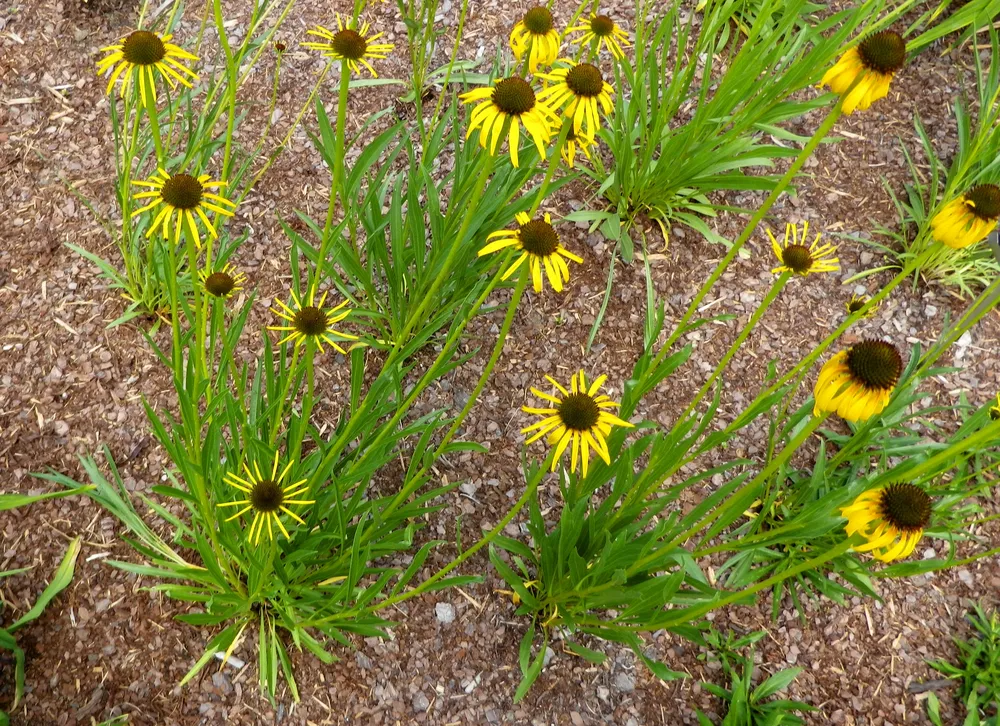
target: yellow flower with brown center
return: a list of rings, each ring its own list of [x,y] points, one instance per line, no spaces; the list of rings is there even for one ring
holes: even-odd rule
[[[509,133],[509,149],[512,165],[516,168],[519,163],[518,155],[520,140],[520,128],[522,124],[534,142],[540,156],[545,159],[545,147],[551,139],[554,125],[558,122],[558,117],[549,105],[539,100],[530,84],[520,77],[514,76],[497,81],[490,86],[463,93],[460,97],[464,103],[481,102],[472,112],[466,138],[467,140],[477,128],[481,128],[479,142],[484,149],[489,144],[489,153],[494,156],[500,140]]]
[[[853,316],[858,314],[870,300],[867,296],[852,294],[851,298],[845,305],[848,316]],[[872,318],[879,308],[879,304],[874,304],[860,317],[865,318]]]
[[[555,31],[552,13],[544,6],[535,6],[527,11],[519,22],[515,24],[510,36],[510,44],[515,57],[520,60],[528,53],[528,71],[534,74],[540,64],[552,64],[558,56],[560,41],[559,34]]]
[[[478,253],[480,257],[511,246],[522,253],[502,276],[501,280],[506,280],[528,260],[535,292],[539,294],[542,290],[542,267],[544,267],[551,286],[557,292],[562,292],[564,283],[569,281],[569,270],[566,260],[571,260],[579,264],[584,261],[561,246],[559,237],[552,226],[550,214],[546,213],[543,220],[532,220],[525,212],[519,212],[514,216],[519,225],[517,230],[501,230],[490,234],[487,238],[496,240],[485,245]]]
[[[213,181],[207,173],[196,177],[185,173],[170,174],[161,168],[157,174],[144,181],[134,181],[134,185],[151,188],[151,191],[139,192],[132,197],[137,200],[150,200],[147,205],[133,212],[132,217],[160,207],[147,232],[147,238],[160,229],[165,238],[170,239],[170,228],[176,215],[174,241],[179,243],[183,230],[187,231],[198,248],[202,244],[196,221],[197,217],[213,239],[219,238],[216,229],[206,214],[206,210],[228,217],[234,216],[236,204],[212,191],[226,185],[223,181]]]
[[[155,76],[160,74],[174,89],[179,83],[189,88],[198,77],[182,61],[197,61],[198,57],[170,42],[172,35],[160,36],[150,31],[138,30],[131,33],[120,42],[100,49],[109,54],[97,63],[97,75],[103,75],[113,68],[105,94],[110,94],[115,82],[122,77],[120,92],[123,97],[135,76],[143,99],[148,92],[156,100]]]
[[[769,228],[767,232],[775,255],[781,264],[772,270],[772,273],[789,272],[799,276],[804,276],[815,273],[832,272],[839,270],[838,258],[832,256],[836,251],[836,247],[830,244],[820,245],[821,233],[817,233],[812,243],[807,246],[808,240],[809,222],[802,223],[801,232],[796,224],[786,224],[783,246],[779,243]]]
[[[965,248],[982,240],[995,229],[1000,218],[1000,187],[993,184],[982,184],[974,187],[958,198],[948,203],[931,219],[931,231],[934,239],[953,249]]]
[[[361,65],[365,66],[373,77],[379,77],[369,61],[373,60],[384,60],[389,52],[395,48],[393,44],[375,42],[385,33],[369,34],[371,29],[369,23],[364,22],[360,30],[349,27],[349,23],[345,24],[338,13],[336,17],[337,28],[336,32],[321,26],[308,30],[307,34],[319,37],[322,41],[302,42],[303,47],[322,51],[323,55],[335,60],[343,61],[355,74],[359,73]]]
[[[301,525],[305,525],[305,521],[288,507],[314,504],[315,500],[298,499],[307,491],[307,478],[288,484],[282,485],[282,481],[287,477],[293,465],[291,461],[278,475],[279,458],[276,452],[270,476],[263,475],[257,462],[253,462],[253,471],[244,461],[243,466],[245,478],[228,471],[223,478],[226,483],[245,494],[245,499],[219,503],[217,507],[241,507],[235,514],[224,521],[229,522],[252,510],[254,515],[247,537],[252,544],[257,545],[266,526],[269,540],[274,540],[274,524],[288,540],[289,534],[280,517],[283,512]]]
[[[990,407],[988,413],[991,421],[995,421],[1000,420],[1000,394],[998,394],[996,400],[996,405]]]
[[[814,389],[814,415],[824,412],[835,413],[845,420],[854,422],[863,421],[882,412],[887,405],[903,371],[903,360],[895,346],[886,341],[866,339],[837,354],[822,367]]]
[[[905,41],[896,31],[884,30],[873,34],[865,38],[856,46],[845,52],[834,66],[825,73],[819,86],[829,86],[832,92],[842,96],[842,109],[845,114],[851,114],[856,109],[867,110],[873,102],[886,96],[895,73],[899,71],[905,63],[906,55]],[[849,91],[857,78],[857,84]]]
[[[920,487],[910,483],[893,483],[886,486],[870,490],[859,495],[851,505],[842,509],[842,514],[847,520],[846,533],[850,537],[856,534],[867,540],[865,544],[852,548],[860,552],[871,552],[876,559],[886,562],[907,557],[913,552],[930,520],[932,508],[931,497]]]
[[[206,293],[220,299],[225,299],[242,290],[247,278],[245,274],[237,271],[233,265],[227,263],[220,269],[214,271],[204,270],[199,270],[199,278]]]
[[[358,340],[358,337],[334,329],[334,325],[348,317],[351,311],[342,309],[349,303],[346,299],[328,311],[323,308],[328,293],[324,292],[319,301],[315,303],[315,291],[313,287],[306,298],[300,299],[293,290],[291,293],[292,307],[279,300],[275,301],[279,307],[271,309],[276,315],[286,321],[287,325],[268,326],[267,329],[287,333],[279,342],[279,346],[291,340],[296,346],[308,341],[313,341],[317,344],[320,354],[324,352],[323,346],[324,342],[345,356],[346,352],[337,342]]]
[[[563,160],[566,162],[568,168],[574,168],[577,147],[585,155],[588,160],[592,159],[590,150],[595,144],[595,139],[582,133],[578,135],[570,128],[561,152]]]
[[[624,52],[622,46],[630,47],[631,43],[628,34],[616,25],[614,21],[608,16],[603,14],[591,13],[589,20],[583,24],[567,28],[567,33],[583,31],[583,35],[573,41],[573,44],[586,45],[596,40],[596,51],[600,52],[602,45],[618,60],[624,59]]]
[[[601,72],[596,66],[588,63],[572,64],[572,60],[567,67],[554,69],[548,73],[538,73],[538,77],[551,81],[553,84],[538,94],[539,100],[544,99],[554,108],[561,108],[565,106],[564,113],[566,117],[572,119],[573,134],[595,137],[601,126],[601,111],[608,115],[613,109],[611,96],[614,92],[613,87],[605,81]]]
[[[582,461],[582,474],[586,478],[591,450],[595,451],[601,459],[610,465],[610,456],[607,445],[607,436],[611,434],[612,426],[635,427],[630,423],[621,419],[608,410],[619,406],[606,395],[597,395],[607,376],[601,374],[588,388],[583,369],[572,377],[569,391],[550,377],[545,377],[562,397],[542,392],[533,386],[530,390],[532,394],[554,405],[546,408],[522,407],[523,412],[544,416],[542,420],[523,429],[524,434],[534,432],[525,444],[530,444],[547,435],[549,444],[556,448],[551,468],[554,472],[567,447],[571,449],[571,472],[576,472],[578,461]]]

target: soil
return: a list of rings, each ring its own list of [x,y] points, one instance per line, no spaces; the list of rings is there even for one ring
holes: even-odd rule
[[[693,724],[697,707],[717,717],[721,706],[698,683],[723,681],[694,646],[662,632],[646,639],[654,654],[692,677],[666,684],[651,677],[626,648],[587,642],[611,655],[604,665],[592,666],[555,645],[551,660],[524,702],[514,705],[518,644],[525,628],[483,556],[470,561],[464,571],[488,573],[485,584],[435,594],[400,606],[390,641],[365,639],[329,667],[304,654],[294,657],[301,702],[282,689],[275,707],[260,696],[254,666],[210,668],[185,689],[176,686],[214,633],[175,622],[183,607],[147,589],[154,583],[107,566],[107,558],[135,559],[116,520],[82,497],[45,502],[0,518],[0,571],[31,565],[32,573],[1,580],[0,595],[8,618],[30,608],[72,537],[84,538],[75,580],[19,638],[28,652],[27,694],[13,717],[14,724],[77,725],[128,713],[134,724],[619,724],[623,726]],[[114,160],[104,85],[93,73],[98,50],[123,35],[135,21],[133,3],[122,0],[40,2],[0,7],[0,459],[0,490],[36,493],[48,487],[31,473],[52,469],[83,479],[78,457],[109,447],[131,491],[146,491],[162,479],[169,463],[150,435],[142,401],[161,409],[172,405],[171,381],[135,325],[107,326],[123,312],[124,302],[92,265],[64,245],[67,241],[114,260],[114,245],[70,188],[112,214]],[[786,602],[772,621],[770,601],[713,614],[717,623],[741,632],[768,631],[756,650],[761,676],[795,664],[804,668],[789,694],[817,707],[808,724],[925,724],[922,682],[937,678],[925,659],[955,657],[951,637],[968,634],[963,618],[972,599],[995,605],[1000,573],[995,557],[965,569],[880,584],[884,601],[808,602],[804,620]],[[488,445],[488,455],[442,461],[441,475],[465,483],[427,523],[426,536],[451,539],[456,516],[468,530],[494,525],[520,494],[524,392],[546,373],[562,379],[581,366],[608,374],[610,394],[617,395],[641,346],[646,286],[641,265],[620,267],[603,327],[589,353],[583,347],[600,305],[613,248],[600,236],[570,224],[561,226],[564,244],[585,258],[564,295],[529,293],[514,321],[515,333],[462,435]],[[917,111],[946,159],[957,145],[950,104],[968,85],[973,50],[967,47],[942,55],[935,48],[914,59],[893,85],[889,98],[837,124],[840,143],[824,145],[808,164],[797,195],[779,200],[769,224],[806,220],[831,232],[868,235],[876,224],[897,224],[882,178],[898,191],[908,175],[897,137],[914,147],[913,120]],[[847,239],[840,244],[841,273],[793,281],[737,356],[726,377],[724,415],[732,416],[758,390],[770,359],[786,368],[841,322],[845,298],[888,280],[884,273],[844,287],[844,280],[883,261],[872,249]],[[277,222],[299,208],[317,217],[325,207],[327,172],[301,129],[233,223],[253,228],[236,261],[259,289],[249,328],[268,322],[271,298],[285,290],[287,242]],[[644,415],[666,425],[710,371],[771,285],[773,261],[763,231],[750,242],[751,257],[731,267],[709,298],[738,321],[691,334],[696,350],[690,363],[644,402]],[[945,317],[963,307],[946,289],[902,286],[850,336],[883,335],[903,346],[934,341]],[[724,252],[688,229],[673,228],[668,245],[658,239],[651,262],[656,288],[674,321]],[[1000,322],[992,311],[946,361],[959,367],[933,392],[940,404],[954,403],[963,390],[974,403],[986,402],[1000,386],[995,358]],[[294,48],[304,31],[347,4],[299,0],[281,35],[288,44],[278,99],[283,134],[321,65],[314,55]],[[460,57],[488,59],[528,3],[474,2]],[[432,406],[447,405],[475,384],[488,350],[455,373]],[[350,112],[355,124],[394,102],[392,87],[352,95]],[[399,49],[406,39],[395,4],[374,4],[370,16]],[[250,114],[265,115],[274,59],[265,59],[250,91]],[[593,203],[584,185],[567,186],[545,205],[556,215]],[[718,233],[734,239],[746,218],[728,213],[715,220]],[[460,4],[442,0],[441,24],[453,33]],[[939,685],[947,723],[958,722],[964,712]],[[10,700],[10,663],[0,660],[0,705]],[[196,33],[199,8],[193,2],[176,34]],[[381,76],[404,77],[403,54],[380,66]],[[927,538],[914,556],[944,555],[947,544]],[[454,548],[444,546],[428,559],[427,572],[448,562]],[[318,374],[336,380],[340,361],[330,356]],[[758,455],[762,444],[748,435],[738,455]],[[760,199],[748,193],[726,200],[751,209]],[[556,0],[557,22],[570,19],[571,2]],[[245,643],[234,655],[252,665],[255,648]],[[808,134],[820,120],[813,114],[794,130]],[[558,490],[547,481],[541,495],[555,504]]]

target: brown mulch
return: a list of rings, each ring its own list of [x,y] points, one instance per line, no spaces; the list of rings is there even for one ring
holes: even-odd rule
[[[5,613],[20,613],[34,601],[72,536],[83,536],[84,547],[73,583],[20,638],[29,655],[27,695],[14,717],[14,724],[82,724],[128,712],[135,724],[622,724],[695,724],[695,707],[717,715],[720,705],[697,684],[721,679],[692,646],[663,632],[647,638],[652,654],[693,677],[668,684],[653,679],[626,649],[606,644],[607,663],[593,667],[554,645],[551,661],[523,704],[511,703],[519,675],[516,650],[525,627],[491,572],[484,585],[434,594],[389,614],[398,622],[389,641],[364,640],[329,667],[306,655],[294,657],[301,701],[295,704],[284,689],[275,708],[258,694],[252,640],[236,651],[247,667],[210,668],[185,689],[176,687],[213,633],[173,621],[183,607],[145,589],[154,584],[107,566],[107,558],[134,559],[115,520],[85,499],[64,499],[9,513],[0,518],[0,570],[33,565],[33,573],[0,581]],[[92,265],[64,247],[67,240],[114,260],[115,247],[66,185],[113,213],[113,156],[104,87],[93,73],[96,51],[131,27],[132,2],[95,0],[84,11],[72,0],[0,7],[0,489],[36,492],[46,487],[30,474],[51,468],[82,478],[78,457],[109,446],[130,490],[144,491],[160,482],[170,464],[151,438],[142,403],[171,406],[171,381],[134,325],[106,328],[125,306]],[[927,722],[914,684],[935,677],[924,659],[953,656],[950,637],[967,631],[961,620],[972,598],[994,605],[1000,578],[996,559],[967,569],[882,584],[884,602],[809,603],[805,622],[785,602],[776,621],[770,619],[770,601],[713,615],[716,625],[768,632],[757,651],[762,674],[797,664],[805,668],[790,694],[822,709],[807,722],[884,725]],[[521,492],[521,406],[525,391],[546,373],[562,378],[581,366],[605,372],[617,393],[642,343],[645,288],[642,266],[621,268],[597,344],[585,355],[582,348],[599,309],[612,250],[599,235],[565,224],[564,243],[586,259],[565,295],[529,295],[516,316],[513,338],[462,435],[489,446],[489,455],[442,461],[441,475],[464,484],[427,523],[426,536],[450,540],[459,515],[465,532],[494,525]],[[882,175],[898,190],[908,176],[896,136],[912,141],[913,116],[918,110],[944,157],[954,151],[955,135],[950,105],[968,79],[969,49],[944,56],[926,52],[901,74],[888,100],[837,125],[842,142],[824,146],[808,165],[797,196],[779,201],[770,224],[807,219],[829,230],[858,235],[895,219]],[[740,352],[727,375],[723,416],[733,415],[758,389],[772,358],[785,368],[842,321],[843,281],[881,261],[871,249],[847,241],[840,246],[841,274],[793,281]],[[249,329],[268,321],[271,298],[285,290],[287,247],[278,222],[299,208],[317,217],[325,208],[327,173],[301,130],[233,223],[254,228],[237,261],[259,288]],[[647,417],[669,425],[770,287],[772,261],[763,233],[751,241],[752,257],[733,266],[710,296],[717,312],[737,315],[736,322],[697,331],[694,359],[643,403]],[[933,341],[946,315],[962,305],[941,288],[903,286],[855,334],[885,335],[901,346]],[[668,320],[675,320],[723,253],[689,230],[673,229],[669,247],[657,240],[652,266],[657,293],[668,303]],[[940,403],[953,403],[963,389],[975,403],[992,398],[999,385],[995,355],[1000,323],[992,312],[948,362],[962,367],[934,393]],[[475,2],[461,56],[488,58],[527,3]],[[279,134],[294,115],[319,66],[314,56],[290,48],[282,65]],[[300,0],[282,35],[290,41],[346,4]],[[455,374],[429,405],[449,405],[474,386],[488,350]],[[392,103],[391,87],[351,96],[353,123]],[[592,203],[583,185],[570,185],[546,205],[559,214]],[[406,41],[394,4],[376,5],[377,23],[399,47]],[[258,122],[269,91],[272,60],[265,58],[251,93]],[[744,220],[728,214],[717,221],[719,233],[735,238]],[[0,705],[10,700],[9,663],[0,659]],[[453,32],[460,3],[442,0],[442,22]],[[454,548],[442,547],[428,560],[427,571],[447,563]],[[945,545],[926,539],[915,556],[943,555]],[[760,442],[749,437],[736,448],[739,456],[760,454]],[[325,360],[319,376],[339,381],[339,360]],[[178,34],[197,30],[194,2]],[[382,75],[405,75],[401,59],[392,59]],[[556,0],[556,17],[568,21],[571,2]],[[487,560],[479,556],[466,571],[490,573]],[[942,693],[949,719],[963,713]],[[549,483],[542,494],[554,505],[559,491]],[[887,278],[882,275],[859,283],[870,291]],[[737,196],[731,201],[752,208],[754,195]],[[795,130],[807,133],[818,121],[810,116]],[[489,341],[489,318],[478,331]]]

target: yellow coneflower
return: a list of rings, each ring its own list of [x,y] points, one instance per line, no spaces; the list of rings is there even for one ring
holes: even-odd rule
[[[245,479],[232,472],[227,472],[223,478],[226,483],[245,494],[247,498],[235,501],[218,503],[217,507],[243,507],[224,521],[229,522],[252,510],[254,515],[247,537],[252,544],[256,545],[259,541],[266,524],[269,540],[274,538],[273,523],[290,540],[289,533],[279,517],[281,513],[286,514],[300,524],[305,525],[304,521],[290,509],[289,505],[296,506],[313,504],[316,500],[305,500],[296,498],[306,493],[308,479],[304,479],[282,486],[281,482],[285,479],[293,466],[292,461],[278,474],[279,458],[276,452],[269,478],[263,475],[257,462],[253,462],[253,470],[244,462]]]
[[[990,417],[991,421],[995,421],[1000,420],[1000,394],[998,394],[996,400],[996,405],[990,407],[988,412]]]
[[[614,21],[607,15],[591,13],[589,21],[583,24],[568,28],[566,33],[584,31],[583,35],[573,41],[574,44],[585,45],[596,39],[596,49],[599,53],[602,45],[607,48],[616,59],[620,60],[624,58],[624,52],[622,46],[631,47],[628,34],[616,25]]]
[[[379,77],[368,60],[384,60],[389,52],[395,48],[393,44],[374,42],[382,37],[383,33],[369,35],[370,23],[364,22],[360,30],[350,28],[337,13],[336,20],[338,30],[334,32],[322,26],[307,31],[308,34],[322,38],[324,42],[303,42],[304,47],[322,51],[324,55],[332,59],[344,61],[354,73],[360,73],[360,65],[364,65],[375,78]]]
[[[590,160],[591,156],[590,148],[595,145],[595,139],[585,135],[581,132],[578,136],[570,126],[569,131],[562,149],[562,158],[570,169],[574,168],[575,159],[577,148]]]
[[[866,339],[835,355],[822,368],[814,388],[814,415],[823,412],[837,413],[843,419],[854,422],[863,421],[882,412],[887,405],[903,370],[903,361],[897,349],[890,342]]]
[[[540,64],[552,64],[558,56],[560,41],[559,35],[554,28],[553,16],[546,6],[535,6],[527,11],[519,22],[515,24],[510,36],[510,44],[515,57],[520,60],[528,53],[528,71],[534,74]]]
[[[318,303],[315,302],[315,288],[309,291],[308,298],[300,299],[293,290],[291,296],[293,305],[289,306],[279,300],[275,301],[279,307],[270,310],[290,324],[281,326],[268,326],[268,330],[288,333],[279,341],[279,345],[292,340],[296,346],[311,339],[316,342],[320,353],[324,352],[322,343],[325,342],[340,353],[346,355],[346,351],[338,344],[338,339],[351,341],[358,340],[357,336],[335,330],[332,326],[350,316],[350,310],[340,311],[349,303],[346,299],[330,310],[322,309],[328,293],[324,292]]]
[[[849,537],[857,534],[868,541],[864,544],[852,548],[860,552],[870,551],[876,559],[886,562],[907,557],[914,550],[930,520],[932,507],[931,498],[921,487],[909,483],[893,483],[886,486],[870,490],[859,495],[851,505],[842,509],[842,514],[848,521],[845,531]]]
[[[156,99],[155,75],[159,73],[174,89],[178,83],[190,88],[198,76],[183,64],[184,60],[197,61],[198,57],[171,43],[172,35],[160,36],[150,31],[138,30],[131,33],[118,43],[102,48],[101,51],[111,53],[97,63],[98,75],[104,75],[109,69],[114,68],[107,85],[106,94],[110,94],[115,82],[121,76],[123,80],[120,91],[123,97],[134,76],[137,76],[141,94],[145,99],[147,91]]]
[[[838,61],[823,77],[819,86],[828,85],[834,93],[842,96],[842,109],[845,114],[851,114],[856,109],[867,110],[873,102],[886,96],[895,73],[902,68],[906,56],[904,39],[891,29],[872,34],[844,53]],[[846,93],[855,80],[861,78],[852,91]]]
[[[848,316],[853,316],[860,312],[869,301],[867,296],[852,294],[851,298],[845,305]],[[868,309],[861,318],[871,318],[876,312],[880,305],[876,304]]]
[[[562,292],[564,283],[569,281],[569,270],[566,258],[579,264],[584,261],[561,246],[559,237],[552,226],[550,214],[546,213],[543,220],[532,220],[525,212],[519,212],[514,216],[519,225],[518,230],[502,230],[489,234],[487,239],[499,238],[487,244],[478,252],[478,256],[483,256],[511,246],[523,252],[507,270],[501,279],[506,280],[528,259],[535,292],[539,294],[542,290],[542,276],[541,272],[543,264],[552,288],[557,292]]]
[[[799,231],[798,225],[786,224],[783,246],[779,243],[769,228],[767,232],[775,255],[781,264],[771,271],[775,273],[790,272],[800,276],[816,273],[831,272],[839,270],[838,258],[832,256],[836,251],[836,247],[830,244],[819,245],[822,234],[818,232],[812,243],[807,247],[809,224],[806,220]]]
[[[237,271],[232,264],[227,263],[220,269],[212,271],[205,269],[199,271],[199,278],[205,291],[212,296],[223,299],[227,298],[243,289],[243,285],[246,281],[246,275]]]
[[[958,249],[967,247],[984,239],[995,228],[1000,217],[1000,187],[993,184],[982,184],[974,187],[958,198],[948,203],[932,218],[931,229],[934,239],[951,248]]]
[[[611,96],[614,92],[613,87],[605,81],[601,72],[596,66],[588,63],[573,64],[569,61],[569,67],[554,69],[548,73],[539,73],[538,76],[554,83],[538,94],[539,100],[543,99],[554,108],[562,108],[565,103],[565,116],[572,119],[572,127],[575,134],[594,137],[600,129],[601,109],[606,115],[613,110]]]
[[[633,424],[621,419],[606,409],[616,408],[618,404],[605,395],[596,395],[608,376],[600,375],[588,388],[583,370],[571,377],[571,390],[568,391],[551,377],[545,377],[563,397],[547,394],[533,387],[529,390],[537,397],[552,403],[555,407],[545,408],[522,407],[523,412],[544,416],[541,421],[522,429],[522,433],[535,432],[525,443],[530,444],[547,435],[549,444],[556,448],[551,468],[554,472],[567,447],[571,447],[571,473],[576,471],[578,461],[582,461],[582,475],[587,476],[590,450],[594,450],[603,461],[610,465],[610,457],[606,437],[610,435],[612,426],[620,426],[632,428]]]
[[[171,175],[161,168],[157,174],[144,181],[133,181],[134,186],[152,187],[153,191],[146,191],[135,194],[133,198],[139,200],[153,200],[145,206],[132,212],[133,217],[162,205],[150,226],[146,236],[150,238],[159,228],[169,240],[170,226],[176,212],[176,242],[180,241],[183,228],[187,230],[199,248],[202,244],[195,218],[196,214],[213,239],[219,238],[216,229],[206,214],[206,210],[228,217],[234,216],[236,204],[210,190],[225,186],[224,181],[211,181],[211,177],[206,174],[197,177],[184,173]]]
[[[517,75],[497,81],[494,85],[463,93],[460,97],[464,103],[482,102],[473,110],[466,136],[467,140],[476,129],[481,127],[479,143],[485,149],[489,140],[489,154],[495,155],[498,144],[509,128],[509,148],[512,165],[518,168],[518,154],[520,139],[520,128],[522,124],[534,142],[540,156],[545,159],[545,148],[552,136],[554,124],[558,123],[558,115],[545,103],[540,101],[529,83]]]

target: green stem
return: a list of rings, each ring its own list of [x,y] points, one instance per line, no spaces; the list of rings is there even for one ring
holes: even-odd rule
[[[464,248],[464,239],[472,220],[478,205],[474,203],[470,203],[467,208],[458,233],[452,238],[448,254],[440,270],[433,280],[429,290],[424,294],[420,303],[412,315],[408,318],[395,343],[395,348],[399,349],[406,343],[407,337],[421,319],[427,308],[435,302],[436,295],[451,272],[460,249]],[[483,154],[484,159],[471,197],[472,200],[477,200],[481,197],[490,174],[495,164],[495,157],[488,154]]]
[[[569,118],[564,118],[562,126],[554,148],[549,155],[546,173],[530,210],[528,213],[529,217],[533,217],[548,193],[548,189],[561,160],[561,152],[569,133],[570,126],[573,121]]]
[[[345,142],[345,134],[346,112],[350,78],[350,69],[346,61],[342,61],[338,101],[337,118],[335,133],[335,141],[334,162],[331,177],[331,187],[327,214],[320,248],[314,271],[314,276],[311,289],[316,290],[322,279],[322,272],[332,234],[337,198],[340,193],[340,188],[343,172],[343,161]],[[347,199],[341,196],[341,204],[344,214],[347,215]]]
[[[838,101],[819,127],[752,217],[741,234],[692,300],[687,310],[651,365],[654,369],[663,359],[672,346],[686,330],[688,324],[698,310],[705,296],[724,273],[754,232],[760,222],[765,216],[778,198],[786,189],[806,161],[829,132],[840,117],[842,102]]]
[[[151,89],[147,88],[146,94],[139,93],[143,96],[143,101],[150,124],[151,132],[153,137],[156,153],[158,166],[163,168],[166,162],[159,126],[159,116],[155,100],[152,94]]]

